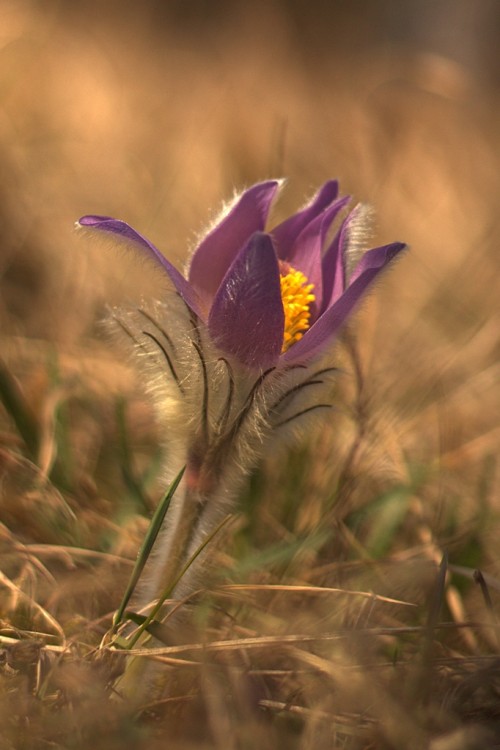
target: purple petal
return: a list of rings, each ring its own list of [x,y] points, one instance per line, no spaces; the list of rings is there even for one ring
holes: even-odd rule
[[[349,225],[354,213],[352,211],[345,219],[323,257],[322,263],[323,279],[323,311],[331,306],[333,302],[341,296],[345,289],[344,257],[344,253],[348,237]]]
[[[404,243],[396,242],[369,250],[361,258],[353,272],[350,283],[351,285],[359,278],[370,272],[377,272],[389,263],[403,250],[408,246]]]
[[[182,275],[162,254],[149,240],[123,221],[104,216],[87,215],[78,220],[78,225],[87,229],[96,229],[102,232],[108,232],[123,240],[130,242],[146,251],[148,257],[158,263],[167,274],[177,290],[186,303],[196,314],[201,315],[200,304],[197,294]]]
[[[283,355],[282,359],[288,363],[292,361],[305,360],[318,353],[325,345],[339,330],[382,269],[407,246],[402,243],[392,243],[392,244],[376,248],[367,252],[358,265],[353,275],[351,284],[342,295],[313,325],[305,334],[302,339],[295,344]]]
[[[332,180],[325,183],[312,200],[304,209],[298,212],[274,228],[271,233],[280,259],[286,259],[290,253],[293,245],[300,232],[328,206],[338,197],[338,181]]]
[[[322,309],[323,289],[322,251],[327,233],[337,215],[348,202],[350,197],[345,197],[335,202],[307,225],[302,231],[296,240],[289,255],[286,259],[292,267],[303,272],[310,283],[314,285],[315,302],[313,308],[318,311]]]
[[[254,233],[264,230],[271,203],[280,184],[276,181],[268,181],[256,185],[244,192],[225,218],[205,237],[198,247],[191,261],[188,278],[190,282],[203,299],[205,304],[209,305],[217,291],[229,267],[243,247]]]
[[[283,343],[284,329],[284,312],[281,298],[279,269],[275,250],[270,235],[261,232],[255,234],[241,251],[229,269],[215,297],[208,321],[209,331],[214,342],[224,351],[232,355],[247,367],[254,369],[263,369],[275,364],[279,357]]]

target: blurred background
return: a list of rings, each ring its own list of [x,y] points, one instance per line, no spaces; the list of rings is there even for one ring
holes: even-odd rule
[[[247,500],[248,527],[225,545],[221,563],[231,580],[292,580],[330,586],[344,584],[342,563],[397,562],[375,581],[382,590],[420,602],[445,549],[468,581],[476,566],[499,578],[498,549],[498,424],[500,260],[500,3],[496,0],[145,0],[133,3],[116,0],[0,0],[0,355],[23,392],[32,417],[16,404],[1,412],[0,436],[2,568],[16,587],[44,605],[69,633],[96,645],[106,628],[91,618],[111,617],[157,496],[161,461],[152,413],[122,355],[102,334],[99,323],[107,306],[162,292],[151,270],[124,252],[74,231],[74,222],[87,212],[121,217],[147,236],[180,268],[224,200],[256,181],[278,176],[288,180],[272,219],[275,223],[297,209],[325,179],[339,178],[342,192],[375,207],[372,246],[401,239],[412,249],[390,270],[358,313],[350,346],[340,355],[350,376],[339,380],[338,411],[310,437],[309,453],[272,465],[265,482],[254,475]],[[481,595],[462,581],[447,589],[448,616],[459,623]],[[2,608],[17,626],[33,628],[12,589],[3,587]],[[59,585],[19,554],[20,542],[46,563]],[[290,545],[284,557],[258,557],[275,545]],[[460,644],[479,654],[476,637],[464,634]],[[90,550],[103,554],[99,577],[94,558],[82,555]],[[295,610],[289,619],[280,611],[282,631],[294,626]],[[326,622],[307,608],[314,631]],[[481,635],[496,654],[499,646],[488,632]],[[271,559],[278,560],[273,577],[266,578]],[[36,423],[36,440],[30,440],[30,418]]]
[[[458,316],[477,316],[474,294],[496,296],[491,286],[481,289],[482,281],[493,278],[497,252],[487,254],[497,227],[498,165],[498,112],[500,8],[495,0],[354,0],[350,1],[258,0],[252,3],[235,0],[176,0],[127,3],[110,0],[65,3],[52,0],[1,0],[0,120],[1,316],[3,330],[68,341],[86,330],[98,297],[109,297],[109,283],[127,281],[123,261],[100,257],[72,233],[73,221],[86,212],[122,217],[150,236],[171,259],[181,261],[222,201],[247,184],[273,176],[286,176],[290,184],[277,210],[278,218],[297,207],[321,181],[338,176],[344,192],[371,203],[377,211],[376,240],[402,239],[412,244],[412,254],[390,283],[398,284],[397,320],[414,311],[432,286],[447,277],[447,292],[463,280],[467,287],[454,300],[458,309],[442,309],[449,324]]]
[[[343,191],[376,208],[373,244],[404,239],[412,251],[386,279],[365,328],[389,389],[419,388],[427,377],[439,377],[460,359],[458,381],[496,362],[500,159],[499,149],[500,7],[496,0],[367,0],[335,1],[276,0],[238,1],[176,0],[134,3],[106,1],[0,0],[0,220],[3,234],[0,252],[0,319],[3,333],[69,344],[93,332],[105,304],[148,293],[147,271],[139,275],[131,259],[74,232],[74,221],[87,212],[121,217],[151,238],[171,260],[181,265],[201,232],[232,192],[261,179],[284,175],[289,183],[275,212],[275,221],[294,211],[323,180],[338,177]]]
[[[275,213],[276,222],[295,209],[325,180],[337,176],[343,190],[376,209],[373,244],[404,239],[412,249],[388,275],[361,314],[358,334],[376,403],[388,418],[387,431],[405,452],[401,423],[410,449],[425,461],[437,449],[455,466],[485,459],[498,443],[498,427],[493,418],[498,371],[499,219],[500,155],[499,151],[500,5],[494,0],[358,0],[330,2],[295,0],[218,1],[196,0],[144,1],[140,3],[39,0],[0,1],[0,223],[0,314],[4,355],[24,359],[23,373],[32,373],[46,343],[64,353],[77,344],[91,347],[105,305],[147,294],[152,280],[130,257],[74,232],[74,221],[87,212],[122,217],[153,240],[180,267],[224,199],[257,180],[284,175],[289,182]],[[78,376],[86,359],[79,349],[73,367]]]

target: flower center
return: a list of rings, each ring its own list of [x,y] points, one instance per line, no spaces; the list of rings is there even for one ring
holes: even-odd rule
[[[296,270],[284,262],[280,262],[280,275],[281,295],[283,304],[285,320],[282,353],[286,351],[301,338],[310,325],[310,304],[315,301],[315,296],[312,292],[314,285],[309,283],[307,277],[301,272]]]

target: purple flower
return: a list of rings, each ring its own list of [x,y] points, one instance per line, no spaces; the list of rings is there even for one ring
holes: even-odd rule
[[[250,369],[261,370],[283,363],[306,362],[321,352],[338,331],[379,273],[406,245],[397,242],[366,251],[350,274],[350,232],[358,216],[356,208],[346,216],[331,240],[330,228],[350,199],[338,197],[338,182],[326,182],[307,206],[270,231],[264,231],[268,214],[280,184],[276,181],[267,181],[253,186],[242,194],[198,246],[191,260],[186,278],[142,235],[122,221],[102,216],[85,216],[78,221],[81,226],[111,233],[134,244],[160,265],[186,304],[207,326],[211,339],[222,351]]]
[[[377,275],[405,246],[398,242],[364,252],[362,237],[366,212],[359,206],[343,217],[349,198],[338,198],[338,183],[327,181],[307,206],[271,230],[265,230],[270,207],[280,185],[274,180],[252,186],[233,203],[195,249],[185,278],[148,240],[123,221],[101,216],[84,216],[79,223],[82,227],[98,230],[125,241],[158,265],[171,281],[171,288],[162,301],[150,299],[130,308],[118,307],[111,312],[110,326],[123,342],[131,343],[144,384],[154,399],[169,451],[164,480],[171,481],[184,466],[185,471],[160,530],[153,555],[149,557],[142,584],[132,605],[140,609],[155,601],[155,617],[167,630],[179,626],[180,608],[170,609],[166,597],[185,601],[199,585],[200,570],[206,571],[207,542],[235,504],[244,479],[275,440],[294,439],[299,428],[320,410],[331,408],[332,380],[338,371],[326,358],[319,364],[315,358],[330,351],[328,346]],[[151,700],[160,693],[169,673],[157,662],[139,657],[128,661],[127,670],[116,686],[117,692]],[[133,646],[139,638],[142,647],[158,644],[151,634],[125,627],[124,634]]]

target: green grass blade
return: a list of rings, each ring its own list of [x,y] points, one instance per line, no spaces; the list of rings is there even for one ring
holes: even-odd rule
[[[31,458],[35,459],[37,455],[39,442],[38,427],[34,416],[31,411],[21,390],[4,361],[0,357],[0,398],[5,408],[12,418],[20,435],[29,451]]]
[[[142,634],[154,620],[167,598],[169,598],[179,582],[187,571],[206,547],[226,524],[234,517],[231,514],[226,516],[195,551],[188,560],[174,580],[162,594],[155,605],[142,624],[138,628],[130,639],[128,647],[131,650]],[[155,622],[155,625],[162,624]]]
[[[56,447],[55,459],[50,469],[50,478],[52,482],[65,492],[72,492],[75,488],[75,459],[71,431],[71,424],[69,404],[69,394],[64,379],[61,375],[58,352],[51,349],[48,356],[47,369],[53,395],[57,397],[54,400],[52,414]]]
[[[125,610],[145,566],[153,547],[173,496],[176,491],[184,473],[186,467],[183,467],[171,484],[165,495],[155,511],[150,524],[148,531],[140,548],[134,568],[124,595],[119,607],[114,616],[112,632],[115,632],[117,628],[122,621]]]

